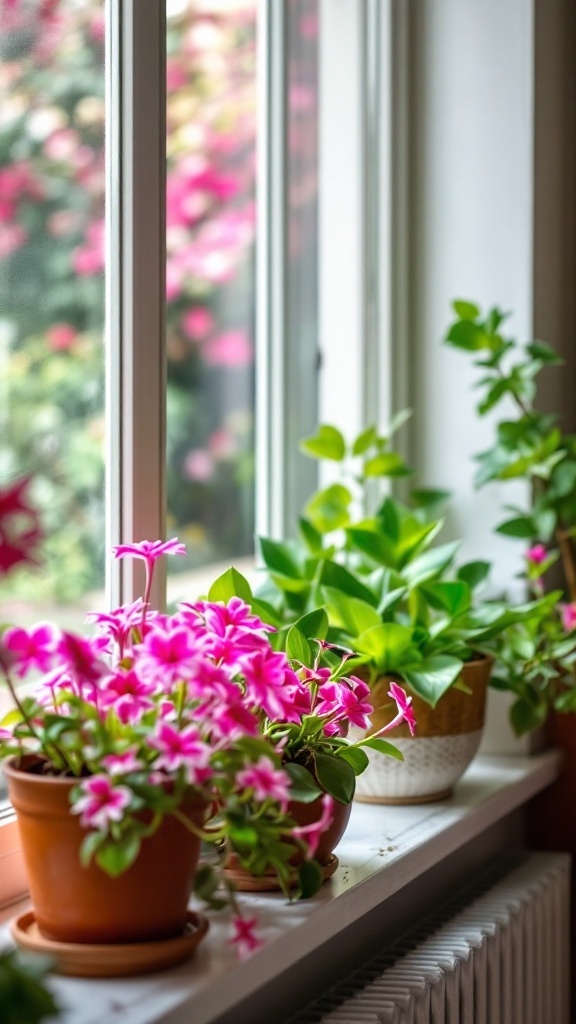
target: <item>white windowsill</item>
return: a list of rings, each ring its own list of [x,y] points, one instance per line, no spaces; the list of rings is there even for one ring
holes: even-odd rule
[[[225,918],[212,914],[210,931],[193,959],[176,969],[142,978],[96,981],[53,977],[52,985],[65,1011],[62,1022],[75,1024],[150,1024],[163,1021],[208,1024],[336,935],[359,920],[378,905],[516,809],[557,778],[560,754],[549,751],[530,757],[478,757],[456,788],[452,798],[441,803],[408,807],[384,807],[354,804],[350,825],[338,849],[340,868],[314,899],[290,905],[280,896],[244,896],[241,901],[250,913],[258,913],[266,945],[247,964],[238,964],[228,941],[229,933]],[[4,941],[8,934],[5,928],[0,937]]]

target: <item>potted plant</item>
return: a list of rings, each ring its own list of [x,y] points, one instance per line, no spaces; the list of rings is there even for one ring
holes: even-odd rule
[[[370,713],[361,682],[346,678],[340,661],[322,669],[319,653],[312,669],[272,648],[267,627],[237,595],[222,601],[225,580],[216,581],[208,601],[182,604],[172,616],[153,612],[147,607],[154,566],[161,555],[183,553],[184,546],[175,541],[121,545],[114,550],[117,557],[133,556],[146,561],[145,599],[107,614],[91,613],[100,635],[86,639],[49,625],[6,629],[1,640],[0,661],[15,706],[0,725],[0,755],[11,757],[5,768],[12,802],[18,815],[34,910],[30,923],[48,941],[76,945],[93,944],[157,945],[156,966],[166,966],[165,951],[180,959],[190,951],[190,926],[199,938],[206,926],[186,908],[202,841],[227,850],[245,871],[260,877],[271,871],[287,894],[294,883],[294,857],[300,855],[297,871],[301,894],[310,895],[322,881],[321,864],[312,863],[322,833],[331,823],[334,799],[344,802],[362,757],[361,747],[340,737],[346,711],[352,720]],[[224,891],[234,908],[234,940],[242,954],[257,946],[252,921],[243,918],[230,885]],[[223,905],[216,872],[208,864],[196,873],[196,893],[214,906]],[[311,820],[298,825],[296,806],[321,799]],[[295,726],[314,745],[312,760],[291,733]],[[31,671],[39,671],[42,679],[29,690],[15,685]],[[328,685],[334,689],[334,705],[328,712],[318,707]],[[111,972],[121,959],[117,948],[104,963]],[[299,656],[307,641],[296,630]],[[141,957],[129,966],[140,970]]]
[[[315,435],[301,443],[305,454],[338,464],[339,479],[312,496],[299,523],[299,541],[279,543],[263,537],[260,542],[267,577],[257,596],[271,604],[278,625],[292,621],[319,604],[326,608],[329,624],[327,640],[358,652],[351,664],[369,683],[375,710],[371,727],[378,730],[396,711],[387,695],[391,678],[408,687],[419,724],[415,742],[401,735],[395,741],[404,754],[404,763],[399,765],[370,752],[370,768],[357,783],[358,798],[385,802],[439,799],[447,794],[475,754],[482,734],[485,697],[491,666],[491,646],[496,636],[533,612],[533,603],[511,611],[504,603],[480,601],[476,591],[489,573],[489,562],[478,561],[455,568],[458,542],[435,544],[444,522],[437,512],[447,493],[428,489],[412,490],[410,507],[389,494],[376,500],[373,515],[364,513],[377,482],[411,473],[401,456],[390,448],[390,437],[406,416],[402,413],[385,436],[371,426],[348,445],[337,427],[322,424]]]
[[[477,387],[482,390],[477,408],[481,417],[504,405],[505,416],[496,423],[494,445],[474,458],[479,463],[474,482],[479,488],[491,481],[524,480],[529,484],[526,507],[505,506],[506,516],[497,528],[498,533],[519,540],[524,546],[524,577],[527,593],[540,599],[532,617],[505,634],[495,650],[497,658],[495,678],[497,686],[512,692],[511,722],[518,735],[542,725],[551,709],[562,713],[576,711],[576,566],[574,544],[576,528],[576,436],[563,433],[557,413],[545,413],[536,408],[537,379],[542,369],[560,366],[562,361],[548,344],[537,340],[523,344],[503,333],[507,314],[494,307],[484,316],[476,304],[460,300],[453,303],[455,317],[446,334],[445,343],[471,354],[481,374]],[[557,583],[560,568],[560,587],[548,588],[550,579]]]

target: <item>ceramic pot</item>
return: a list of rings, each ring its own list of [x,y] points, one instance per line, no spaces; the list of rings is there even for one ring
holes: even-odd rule
[[[401,762],[366,748],[370,761],[369,767],[357,779],[355,798],[363,802],[412,804],[437,801],[447,797],[478,751],[483,731],[487,688],[493,663],[490,657],[482,657],[464,664],[462,681],[472,691],[470,695],[452,686],[433,709],[413,693],[413,705],[417,724],[415,737],[411,739],[408,727],[404,722],[387,737],[402,751],[405,760]],[[370,732],[375,732],[394,717],[396,708],[387,695],[391,677],[382,677],[372,688],[372,700],[375,708]],[[360,738],[360,730],[353,730],[350,738]],[[411,688],[400,681],[409,693]]]
[[[111,878],[93,862],[85,868],[80,864],[79,850],[86,832],[70,809],[69,795],[78,780],[37,774],[33,770],[39,759],[27,757],[16,768],[16,759],[11,759],[4,767],[10,798],[17,816],[36,923],[43,936],[52,940],[73,943],[130,943],[168,939],[182,934],[187,918],[187,906],[200,850],[200,840],[169,814],[154,835],[144,839],[136,862],[119,878]],[[205,814],[205,804],[192,796],[180,809],[195,823],[201,824]]]

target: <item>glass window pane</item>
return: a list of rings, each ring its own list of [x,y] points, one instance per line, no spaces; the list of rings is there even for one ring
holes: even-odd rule
[[[251,555],[254,547],[254,409],[255,233],[256,3],[233,0],[167,0],[167,195],[168,531],[188,544],[188,558],[168,567],[175,571]]]
[[[100,599],[104,576],[104,502],[103,485],[104,381],[103,352],[104,291],[104,0],[1,0],[0,11],[0,343],[0,487],[24,475],[31,478],[30,495],[40,511],[45,533],[37,569],[18,568],[0,579],[0,621],[25,621],[47,616],[69,624],[81,624],[86,609]]]

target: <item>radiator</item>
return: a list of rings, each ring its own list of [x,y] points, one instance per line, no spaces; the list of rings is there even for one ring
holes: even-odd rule
[[[569,996],[570,983],[569,948],[570,858],[568,854],[528,853],[511,868],[509,860],[497,881],[482,879],[364,965],[292,1018],[288,1024],[570,1024]]]

